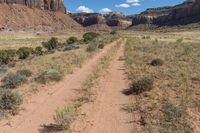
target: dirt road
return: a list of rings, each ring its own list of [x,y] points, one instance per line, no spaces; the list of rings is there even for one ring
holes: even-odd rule
[[[54,123],[53,118],[56,109],[65,105],[70,101],[76,97],[75,89],[80,88],[82,84],[86,79],[100,58],[104,56],[104,55],[112,46],[116,44],[116,42],[107,46],[99,53],[89,60],[87,62],[82,68],[76,70],[72,75],[68,75],[60,82],[55,85],[51,86],[47,89],[43,89],[46,91],[42,91],[37,95],[33,96],[29,102],[30,103],[25,103],[21,106],[25,109],[21,111],[20,110],[20,114],[16,116],[12,117],[8,120],[2,120],[0,123],[0,133],[37,133],[41,127],[41,125],[46,124]]]
[[[123,104],[125,104],[129,103],[131,99],[123,94],[122,95],[122,91],[128,87],[128,80],[126,79],[127,75],[125,75],[124,66],[124,61],[120,59],[123,55],[123,44],[118,51],[116,57],[112,63],[111,62],[111,67],[108,74],[104,77],[102,77],[101,82],[101,86],[99,87],[100,91],[94,103],[90,103],[83,106],[81,110],[81,114],[85,114],[86,117],[83,118],[83,121],[78,120],[78,121],[74,123],[73,128],[73,133],[79,133],[77,132],[84,133],[131,133],[133,128],[132,129],[132,124],[130,123],[132,119],[130,114],[125,113],[121,108]]]

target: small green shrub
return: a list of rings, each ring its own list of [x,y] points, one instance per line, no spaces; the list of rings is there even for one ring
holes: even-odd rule
[[[3,83],[3,87],[6,88],[13,89],[17,87],[26,81],[26,77],[22,75],[13,73],[9,73],[1,80]]]
[[[74,118],[76,112],[76,108],[75,105],[69,105],[69,106],[62,108],[56,110],[56,114],[54,115],[54,119],[58,125],[62,126],[64,130],[65,129],[69,129],[70,128],[70,124],[71,124]]]
[[[0,63],[2,63],[6,64],[10,62],[11,60],[12,62],[16,54],[16,50],[0,50]]]
[[[14,114],[18,111],[17,110],[22,102],[22,98],[20,94],[19,96],[19,93],[15,92],[10,91],[12,90],[0,89],[0,110],[5,111],[9,111]]]
[[[42,52],[42,48],[43,47],[39,46],[35,48],[34,53],[37,55],[42,55],[43,51]]]
[[[98,43],[97,43],[93,42],[95,43],[90,43],[87,47],[86,51],[89,52],[94,52],[98,47],[99,46]]]
[[[8,69],[4,66],[0,66],[0,73],[4,73],[7,72]]]
[[[8,67],[10,67],[11,68],[16,66],[16,62],[13,61],[8,63]]]
[[[114,35],[118,33],[116,32],[118,31],[114,30],[109,33],[112,35]]]
[[[71,37],[67,39],[67,44],[72,44],[77,42],[79,40],[75,37]]]
[[[30,77],[32,74],[32,72],[28,69],[21,69],[23,70],[19,70],[15,73],[26,77]]]
[[[35,79],[35,81],[43,84],[47,83],[49,81],[60,81],[62,79],[62,75],[58,70],[54,69],[50,69],[48,70],[47,70],[38,75]]]
[[[50,51],[51,50],[56,49],[57,48],[59,43],[57,38],[53,37],[51,39],[46,42],[42,42],[43,47]]]
[[[143,36],[142,39],[150,39],[152,37],[148,36]]]
[[[84,42],[88,43],[89,42],[96,38],[96,37],[100,35],[97,33],[92,32],[88,32],[83,35]]]
[[[105,48],[104,47],[104,44],[99,44],[98,48],[101,49]]]
[[[183,38],[180,38],[175,41],[178,43],[182,43],[183,42]]]
[[[164,63],[165,62],[161,59],[155,59],[151,61],[153,62],[149,63],[153,66],[162,66]]]
[[[130,86],[132,93],[133,94],[138,94],[142,93],[146,91],[150,91],[153,87],[153,80],[149,78],[145,77],[146,78],[143,78],[135,82],[132,82]]]
[[[32,48],[28,47],[22,47],[18,49],[17,52],[17,53],[19,57],[19,59],[24,59],[28,58],[30,54],[32,54],[34,50]]]

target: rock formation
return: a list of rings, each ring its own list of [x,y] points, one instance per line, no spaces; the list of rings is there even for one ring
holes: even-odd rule
[[[167,25],[174,25],[181,24],[183,25],[191,23],[199,22],[200,20],[200,1],[198,0],[188,0],[183,3],[175,6],[173,7],[168,7],[154,8],[148,9],[140,14],[138,15],[132,16],[132,25],[147,24],[151,24],[160,26]]]
[[[66,12],[66,8],[65,8],[63,0],[0,0],[0,3],[13,4],[20,4],[33,8],[38,8],[43,10],[58,11],[65,13]]]
[[[125,28],[131,25],[131,19],[126,17],[126,16],[121,13],[115,12],[111,12],[111,13],[104,15],[97,13],[81,13],[73,14],[71,15],[73,19],[83,26],[85,27],[95,25],[105,25],[111,27]]]

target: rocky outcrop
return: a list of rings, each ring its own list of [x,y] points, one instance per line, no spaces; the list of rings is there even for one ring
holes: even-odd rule
[[[131,19],[125,16],[124,14],[116,12],[111,12],[111,13],[104,15],[97,13],[83,13],[73,14],[71,15],[73,19],[83,26],[85,27],[95,25],[105,25],[110,27],[125,28],[131,25],[132,24]]]
[[[125,28],[129,27],[132,23],[130,18],[129,18],[123,14],[119,12],[109,12],[111,13],[107,14],[104,16],[106,20],[106,24],[109,26],[114,27]]]
[[[183,24],[181,25],[198,22],[200,21],[200,1],[198,0],[188,0],[183,3],[175,6],[173,7],[168,7],[154,8],[148,9],[140,14],[138,15],[132,16],[132,24],[133,26],[143,24],[151,24],[160,26],[167,25],[172,25]]]
[[[106,24],[106,21],[103,15],[96,13],[79,13],[75,14],[71,14],[72,18],[80,24],[85,27],[97,24]]]
[[[43,10],[58,11],[65,13],[66,13],[66,9],[64,5],[64,1],[62,0],[0,0],[0,3],[13,4],[21,4],[27,6],[31,8],[38,8]]]

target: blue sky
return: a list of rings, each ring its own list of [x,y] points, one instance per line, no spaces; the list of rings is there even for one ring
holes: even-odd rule
[[[150,8],[164,6],[170,6],[178,4],[183,2],[185,0],[64,0],[68,11],[73,12],[102,12],[117,11],[122,12],[128,15],[132,14],[136,14],[141,12],[145,10],[146,8]]]

